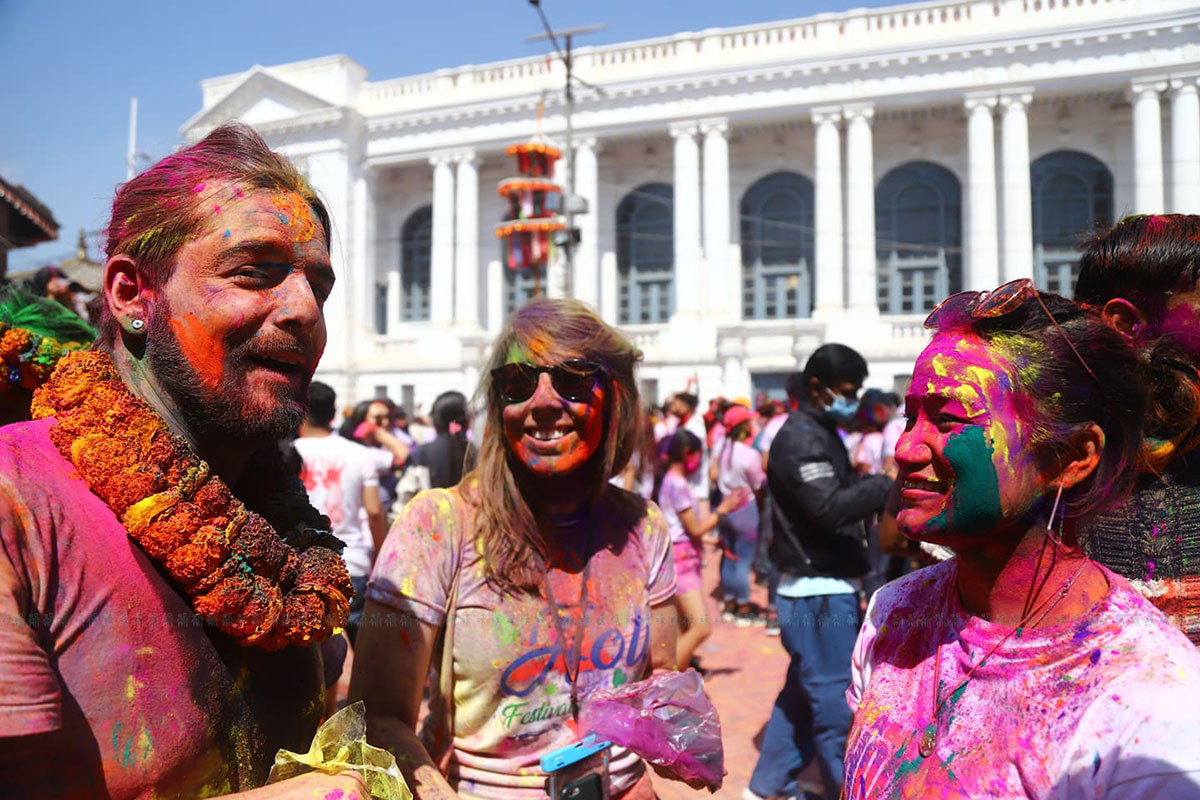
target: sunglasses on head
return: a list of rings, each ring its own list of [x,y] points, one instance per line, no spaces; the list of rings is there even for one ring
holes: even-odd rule
[[[1098,379],[1043,301],[1032,280],[1028,278],[1021,278],[1005,283],[993,291],[967,291],[957,293],[946,298],[933,309],[924,321],[924,327],[928,329],[939,329],[968,323],[974,320],[999,318],[1016,311],[1030,296],[1035,299],[1086,371],[1094,380]]]
[[[563,398],[575,402],[590,402],[597,379],[602,372],[601,364],[582,359],[572,359],[551,366],[512,362],[491,371],[493,384],[506,403],[519,403],[530,399],[536,392],[541,373],[549,373],[554,390]]]

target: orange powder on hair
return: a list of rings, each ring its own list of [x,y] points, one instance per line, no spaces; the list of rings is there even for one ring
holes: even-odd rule
[[[296,226],[295,242],[302,243],[310,241],[315,237],[316,227],[310,207],[301,197],[293,192],[273,194],[272,202],[281,213],[280,220],[290,226]]]
[[[209,335],[203,322],[193,313],[189,312],[179,317],[170,318],[169,322],[180,347],[182,354],[194,368],[198,376],[206,387],[214,389],[219,386],[223,377],[225,349]]]

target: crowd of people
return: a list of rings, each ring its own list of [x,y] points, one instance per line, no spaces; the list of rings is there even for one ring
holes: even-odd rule
[[[335,390],[313,379],[326,339],[323,305],[338,275],[329,253],[331,218],[306,179],[246,126],[225,125],[119,187],[114,201],[98,327],[70,325],[42,298],[0,302],[0,388],[7,425],[0,429],[0,797],[367,798],[366,770],[350,763],[268,783],[277,750],[306,753],[353,647],[348,702],[363,704],[366,742],[388,751],[415,798],[545,798],[550,755],[581,742],[590,702],[614,689],[636,697],[666,673],[692,668],[716,618],[778,635],[789,660],[744,797],[1200,798],[1200,728],[1193,700],[1200,688],[1200,498],[1194,454],[1200,432],[1200,216],[1130,217],[1085,243],[1075,300],[1038,291],[1029,279],[949,296],[927,316],[930,337],[902,397],[869,388],[868,363],[848,345],[821,345],[786,383],[786,396],[701,400],[697,382],[649,410],[637,388],[638,349],[582,302],[536,298],[513,313],[495,340],[474,399],[452,390],[438,396],[426,418],[379,397],[348,408],[339,424]],[[653,799],[653,777],[686,778],[636,736],[612,746],[590,783],[570,783],[560,798]],[[687,717],[660,713],[646,730],[674,740]],[[710,552],[722,560],[713,586],[701,565]],[[765,608],[750,602],[753,580],[767,584]],[[815,762],[821,787],[797,780]]]

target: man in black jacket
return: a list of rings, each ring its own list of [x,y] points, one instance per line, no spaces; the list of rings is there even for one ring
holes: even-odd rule
[[[769,451],[767,475],[774,506],[771,558],[781,574],[777,602],[783,644],[792,660],[765,731],[761,751],[746,797],[789,797],[797,795],[796,776],[816,754],[828,798],[837,797],[841,788],[842,764],[851,717],[844,695],[850,679],[850,663],[859,623],[859,601],[856,587],[849,580],[869,572],[865,520],[883,509],[892,481],[885,476],[857,476],[837,430],[837,422],[852,419],[867,367],[861,355],[845,345],[828,344],[818,348],[787,386],[794,410],[779,431]]]

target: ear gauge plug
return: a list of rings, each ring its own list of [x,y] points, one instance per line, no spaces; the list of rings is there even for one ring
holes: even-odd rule
[[[134,332],[140,333],[143,329],[145,324],[142,319],[135,318],[131,321],[130,326]]]

